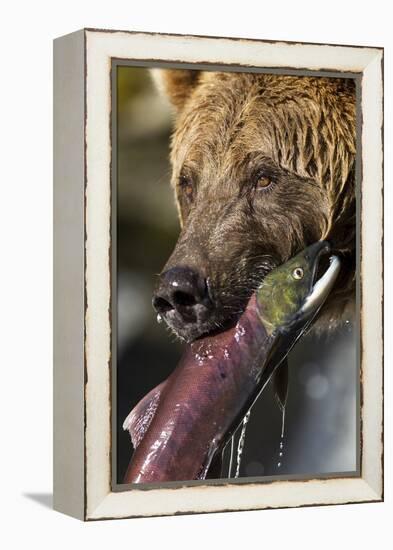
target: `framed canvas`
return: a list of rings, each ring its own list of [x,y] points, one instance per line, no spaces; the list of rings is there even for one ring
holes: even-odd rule
[[[383,491],[383,49],[379,48],[85,29],[54,40],[54,508],[62,512],[86,520],[382,501]]]

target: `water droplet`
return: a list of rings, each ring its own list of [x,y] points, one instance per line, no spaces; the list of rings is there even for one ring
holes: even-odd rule
[[[159,314],[157,314],[157,318],[155,319],[157,319],[157,323],[160,323],[158,324],[162,323],[163,320],[161,315]]]
[[[243,452],[245,441],[246,432],[247,426],[250,416],[250,409],[245,416],[243,420],[242,428],[240,437],[238,442],[237,455],[237,462],[236,467],[235,478],[238,478],[240,473],[241,460]]]
[[[231,439],[230,456],[228,471],[228,478],[231,478],[232,472],[233,457],[234,451],[234,434]]]
[[[238,343],[239,342],[241,338],[245,335],[245,329],[242,325],[238,324],[236,328],[235,335],[235,339]]]
[[[279,449],[280,449],[279,454],[279,460],[277,464],[277,468],[281,468],[282,464],[283,453],[284,443],[285,422],[285,407],[283,407],[282,410],[282,420],[281,431]]]
[[[282,410],[282,423],[281,436],[281,440],[283,440],[285,427],[285,407],[283,407]]]
[[[198,353],[196,353],[195,356],[195,358],[200,366],[202,366],[204,363],[204,357],[202,356]]]

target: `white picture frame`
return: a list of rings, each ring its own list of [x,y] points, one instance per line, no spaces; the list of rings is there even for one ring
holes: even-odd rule
[[[54,509],[83,520],[164,515],[379,501],[383,499],[383,141],[383,50],[379,48],[281,42],[85,29],[55,40],[54,47],[54,206],[55,222],[54,245],[55,301],[54,358]],[[215,65],[296,74],[308,72],[318,75],[349,74],[358,80],[360,88],[360,159],[357,177],[359,184],[359,304],[361,348],[360,437],[360,470],[358,476],[232,484],[224,480],[213,485],[202,482],[192,485],[119,491],[113,490],[111,458],[111,358],[113,330],[111,312],[112,267],[111,262],[111,221],[113,214],[111,196],[111,73],[113,60],[156,63]]]

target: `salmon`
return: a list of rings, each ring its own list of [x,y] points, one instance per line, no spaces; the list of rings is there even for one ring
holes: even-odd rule
[[[213,460],[224,447],[239,425],[275,371],[298,339],[308,327],[330,293],[340,269],[340,262],[337,256],[331,256],[329,267],[319,280],[315,281],[320,257],[331,250],[327,242],[320,241],[307,248],[286,263],[271,271],[251,297],[243,313],[235,325],[224,331],[207,335],[188,345],[179,363],[168,379],[155,388],[141,400],[126,419],[123,426],[131,435],[134,451],[124,479],[124,483],[151,483],[205,479]]]

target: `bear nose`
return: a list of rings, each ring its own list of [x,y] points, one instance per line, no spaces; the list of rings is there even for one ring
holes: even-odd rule
[[[199,274],[198,272],[186,267],[174,267],[161,274],[158,286],[153,298],[153,306],[159,315],[164,316],[174,309],[186,322],[193,322],[196,318],[197,310],[202,306],[208,308],[210,304],[206,279]]]

